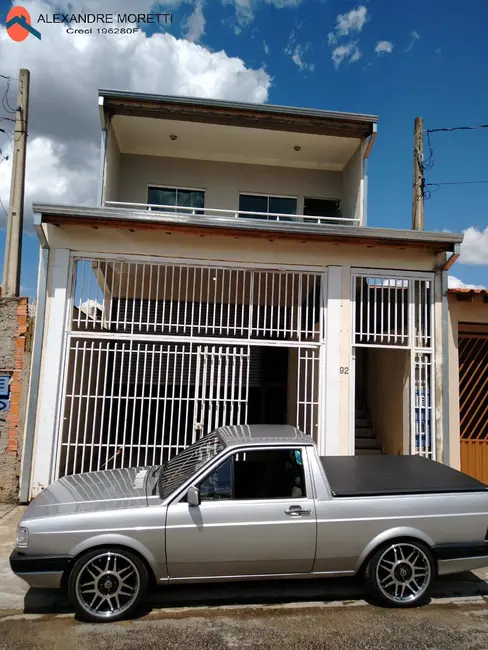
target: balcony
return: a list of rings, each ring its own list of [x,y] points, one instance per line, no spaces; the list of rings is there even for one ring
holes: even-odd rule
[[[110,201],[106,200],[103,207],[126,210],[155,211],[162,216],[201,216],[227,220],[232,219],[260,220],[280,222],[287,222],[304,224],[327,225],[345,225],[356,226],[360,225],[360,218],[353,217],[321,216],[306,214],[297,214],[270,212],[248,211],[216,208],[179,206],[132,202]]]
[[[376,116],[336,113],[328,111],[233,103],[211,100],[127,94],[114,91],[100,91],[101,120],[105,143],[101,206],[140,214],[155,210],[161,218],[202,220],[202,226],[218,219],[222,225],[240,219],[242,227],[273,222],[293,226],[366,226],[366,163],[376,132]]]

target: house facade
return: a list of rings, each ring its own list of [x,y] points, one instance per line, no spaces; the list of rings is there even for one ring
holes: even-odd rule
[[[99,104],[102,132],[99,196],[97,207],[34,204],[40,247],[38,326],[35,335],[29,409],[24,448],[20,499],[27,500],[62,475],[123,466],[160,464],[217,425],[244,423],[290,423],[315,437],[322,455],[369,453],[417,453],[450,463],[448,399],[447,270],[458,254],[461,235],[375,228],[367,226],[368,161],[378,129],[376,116],[100,91]]]
[[[488,289],[468,289],[456,288],[448,291],[449,313],[448,329],[449,333],[449,384],[451,465],[488,484]]]

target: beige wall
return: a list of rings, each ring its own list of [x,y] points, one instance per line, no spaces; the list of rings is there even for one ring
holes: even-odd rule
[[[343,172],[343,200],[342,207],[343,215],[347,217],[354,217],[360,219],[360,225],[363,221],[363,165],[362,148],[359,148],[346,165]]]
[[[350,266],[370,268],[424,271],[433,271],[434,259],[430,251],[415,249],[400,250],[394,247],[340,244],[312,241],[273,239],[273,234],[269,233],[269,238],[258,238],[198,233],[168,233],[163,230],[143,230],[136,232],[121,228],[99,228],[95,230],[82,226],[48,226],[44,229],[51,248],[65,248],[75,251],[91,252],[94,256],[105,253],[120,255],[135,255],[149,257],[163,257],[193,260],[198,259],[206,261],[260,264],[270,264],[277,267],[284,265],[309,266],[322,268],[331,265],[343,265],[343,295],[349,299],[351,288],[347,270]]]
[[[289,196],[298,197],[297,212],[303,214],[303,200],[305,196],[339,199],[343,198],[342,173],[337,172],[246,164],[181,159],[177,158],[142,156],[123,154],[120,161],[118,201],[147,203],[147,185],[155,185],[205,190],[205,206],[209,208],[238,210],[239,200],[239,192]],[[352,180],[348,186],[354,195],[355,191]],[[359,178],[353,181],[359,184]]]
[[[370,409],[374,431],[378,438],[385,453],[392,455],[399,455],[404,453],[404,445],[405,435],[404,428],[405,420],[404,416],[405,403],[405,394],[408,389],[409,377],[409,352],[405,350],[382,349],[372,348],[367,350],[367,389],[367,402]]]
[[[105,201],[117,200],[119,183],[120,167],[120,159],[121,157],[117,141],[112,126],[110,126],[107,134],[106,157],[104,179],[104,187],[102,200]]]
[[[351,267],[416,271],[432,271],[436,260],[430,251],[414,249],[400,250],[394,247],[336,244],[297,240],[274,240],[270,234],[269,239],[231,236],[182,233],[149,230],[132,232],[127,229],[100,228],[96,230],[81,226],[65,226],[57,227],[47,225],[46,234],[51,247],[82,251],[95,257],[99,254],[110,253],[120,256],[129,255],[143,256],[148,259],[181,259],[190,262],[196,259],[224,265],[228,262],[245,266],[271,265],[273,269],[293,265],[297,270],[307,267],[320,270],[333,265],[342,266],[342,275],[340,315],[341,323],[339,340],[329,343],[340,347],[340,366],[351,368]],[[340,453],[347,454],[351,448],[351,400],[354,396],[350,373],[339,375],[338,397],[340,408]]]
[[[473,301],[459,301],[455,294],[449,294],[448,298],[449,314],[448,333],[449,348],[448,352],[449,360],[449,418],[450,430],[449,434],[450,442],[450,465],[456,468],[460,469],[460,431],[459,408],[459,369],[458,346],[458,329],[459,323],[488,324],[488,303],[484,302],[482,296],[476,296]]]

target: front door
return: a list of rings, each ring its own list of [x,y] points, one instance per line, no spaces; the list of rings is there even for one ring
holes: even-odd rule
[[[317,521],[305,449],[295,448],[249,450],[231,456],[199,483],[201,503],[198,507],[188,505],[184,499],[168,507],[166,535],[168,571],[170,579],[195,578],[231,577],[307,573],[312,570],[315,554]]]
[[[247,419],[249,384],[249,365],[250,355],[249,346],[199,346],[197,356],[193,432],[193,442],[218,427],[236,424],[247,424]]]

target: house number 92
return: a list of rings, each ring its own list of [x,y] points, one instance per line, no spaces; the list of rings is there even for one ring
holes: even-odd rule
[[[349,374],[349,368],[347,367],[340,367],[340,374]]]

